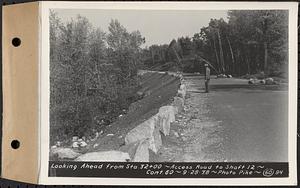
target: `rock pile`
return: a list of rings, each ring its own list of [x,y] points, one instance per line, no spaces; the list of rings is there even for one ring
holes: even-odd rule
[[[74,159],[81,155],[80,151],[85,149],[88,148],[88,143],[93,140],[92,139],[90,140],[86,139],[86,137],[79,138],[78,136],[73,136],[71,142],[71,144],[63,144],[59,141],[57,141],[55,145],[51,146],[51,148],[49,154],[50,159],[55,160],[59,160]],[[94,139],[96,139],[99,135],[98,131]]]
[[[86,141],[84,140],[86,140],[85,137],[79,139],[79,137],[75,136],[72,138],[72,148],[77,148],[86,147],[87,145]]]
[[[269,78],[264,79],[250,78],[248,82],[248,84],[261,85],[278,85],[279,83],[272,78],[269,77]]]
[[[217,75],[217,78],[232,78],[232,75],[228,74],[227,75],[225,74],[221,74]]]
[[[76,152],[72,149],[70,148],[66,148],[61,147],[57,148],[51,148],[50,151],[50,156],[49,156],[51,160],[61,160],[74,159],[81,155],[80,153]]]

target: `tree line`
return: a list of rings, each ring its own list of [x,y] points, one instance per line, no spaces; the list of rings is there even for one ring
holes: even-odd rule
[[[281,75],[287,72],[288,58],[288,11],[282,10],[232,10],[228,12],[228,22],[223,19],[211,19],[208,26],[202,27],[199,32],[195,33],[193,37],[185,36],[180,37],[169,44],[163,45],[153,45],[144,51],[148,58],[144,61],[148,67],[157,67],[162,68],[159,64],[163,65],[168,62],[174,62],[173,65],[181,61],[181,70],[188,71],[199,71],[200,66],[196,66],[203,59],[208,60],[216,69],[215,71],[220,74],[231,74],[237,76],[262,72],[267,75]]]

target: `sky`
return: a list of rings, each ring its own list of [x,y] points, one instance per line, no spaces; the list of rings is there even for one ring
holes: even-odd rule
[[[82,16],[86,17],[95,28],[100,27],[104,32],[108,32],[108,26],[111,19],[116,19],[130,32],[138,30],[140,31],[142,35],[146,40],[145,46],[150,46],[154,44],[169,44],[171,40],[176,39],[182,36],[187,36],[192,37],[195,33],[199,32],[201,27],[207,26],[211,18],[217,18],[215,19],[223,18],[226,22],[227,18],[227,10],[118,10],[74,9],[55,9],[55,11],[63,23],[74,18],[79,14]]]

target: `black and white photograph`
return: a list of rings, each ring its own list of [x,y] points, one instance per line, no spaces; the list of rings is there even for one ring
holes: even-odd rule
[[[296,69],[297,62],[291,62],[289,51],[289,12],[288,8],[252,9],[243,8],[213,9],[144,9],[103,9],[99,6],[79,9],[81,8],[50,8],[48,17],[49,21],[49,150],[49,177],[62,176],[59,172],[60,167],[74,170],[81,168],[102,168],[101,161],[107,170],[110,163],[139,165],[148,164],[165,164],[176,178],[176,170],[184,170],[179,174],[196,173],[207,175],[202,169],[215,173],[216,177],[229,174],[218,169],[219,165],[214,166],[215,172],[208,165],[197,172],[196,164],[223,164],[225,169],[237,170],[237,175],[259,177],[281,177],[280,170],[266,168],[256,176],[250,164],[271,163],[286,164],[286,173],[283,177],[288,177],[288,165],[291,158],[289,148],[290,129],[294,126],[289,119],[289,86],[291,65]],[[147,170],[145,175],[167,175],[166,172]],[[65,175],[71,176],[90,177],[85,175]],[[195,167],[195,172],[187,171]],[[98,174],[91,177],[102,176]]]

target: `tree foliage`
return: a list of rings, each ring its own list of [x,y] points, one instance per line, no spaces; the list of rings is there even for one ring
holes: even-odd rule
[[[140,46],[144,43],[144,39],[141,35],[139,31],[129,32],[116,20],[111,20],[107,33],[103,32],[100,28],[93,28],[87,19],[79,15],[75,18],[65,23],[61,22],[56,13],[52,11],[50,14],[50,85],[51,89],[50,94],[50,129],[52,137],[51,143],[57,140],[61,140],[75,136],[87,136],[91,134],[93,130],[101,129],[110,123],[134,101],[136,100],[136,89],[138,86],[137,69],[140,63]]]
[[[201,58],[209,61],[215,67],[217,72],[236,75],[253,74],[260,72],[267,74],[276,75],[286,72],[288,60],[288,11],[282,10],[233,10],[228,12],[228,21],[222,19],[210,19],[208,26],[200,28],[199,32],[194,34],[193,38],[185,37],[179,37],[176,41],[176,46],[172,40],[171,44],[176,47],[176,51],[182,63],[182,70],[199,71],[195,66],[197,57],[201,57],[199,61],[201,62]],[[167,57],[165,62],[173,62],[174,67],[176,64],[176,57],[167,55],[171,50],[165,49],[163,45],[159,46],[155,46],[150,46],[148,50],[148,59],[144,62],[150,62],[152,58],[152,66],[161,57]],[[159,58],[154,58],[158,56]]]

